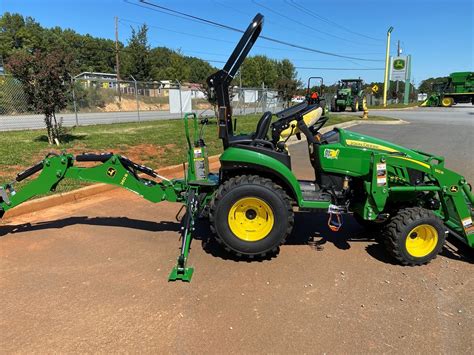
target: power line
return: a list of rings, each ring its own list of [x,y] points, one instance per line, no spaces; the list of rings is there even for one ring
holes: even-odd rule
[[[197,38],[206,39],[225,43],[229,43],[233,44],[234,42],[233,41],[225,40],[213,37],[204,36],[186,32],[171,30],[168,28],[152,25],[147,25],[148,27],[162,30],[173,33],[189,36]],[[140,22],[121,18],[120,21],[123,21],[140,25],[143,24]]]
[[[383,68],[347,68],[327,67],[312,67],[296,66],[293,68],[297,69],[308,70],[321,70],[342,71],[382,71],[385,69]],[[214,63],[226,63],[225,61],[217,60],[205,59],[201,58],[199,59]]]
[[[353,44],[356,44],[363,45],[363,44],[352,41],[346,38],[340,37],[331,33],[315,28],[293,18],[289,16],[276,11],[270,7],[267,6],[260,3],[255,0],[250,0],[255,4],[263,8],[270,12],[275,14],[285,19],[295,23],[301,26],[309,29],[317,33],[321,33],[327,36],[346,42]],[[318,37],[322,40],[324,38]]]
[[[196,16],[187,14],[182,12],[170,9],[163,6],[154,4],[146,1],[147,0],[138,0],[142,3],[153,7],[158,9],[153,9],[149,7],[140,5],[129,1],[125,0],[124,1],[133,5],[160,12],[173,16],[183,18],[183,16],[190,19],[195,22],[197,21],[214,27],[218,27],[237,32],[242,33],[245,31],[210,20]],[[260,36],[260,38],[276,43],[283,45],[308,51],[325,55],[336,57],[362,61],[375,62],[379,62],[384,60],[371,59],[348,56],[343,55],[331,52],[324,51],[311,48],[294,44],[265,36]]]
[[[286,3],[291,6],[298,9],[308,15],[312,15],[312,17],[314,17],[322,21],[342,29],[347,32],[353,34],[369,39],[376,41],[383,41],[383,39],[376,38],[362,34],[357,32],[352,29],[347,28],[335,22],[316,13],[309,8],[305,7],[300,4],[297,3],[293,0],[285,0],[285,4]]]
[[[316,70],[326,70],[345,71],[382,71],[385,69],[383,68],[343,68],[323,67],[305,67],[295,66],[295,69],[299,69]]]
[[[214,37],[198,35],[197,34],[181,31],[172,30],[166,27],[159,26],[153,25],[147,25],[148,27],[157,29],[172,33],[180,34],[181,35],[204,39],[208,40],[221,42],[226,43],[235,44],[235,41],[231,41],[218,38]],[[275,50],[288,52],[289,50],[285,48],[272,47],[270,46],[255,45],[254,47],[264,49]],[[124,22],[140,25],[144,23],[139,21],[123,18],[119,18],[119,22],[124,25],[126,24]],[[297,52],[308,52],[305,50],[294,49],[290,51]],[[363,54],[381,54],[379,53],[360,53]],[[343,58],[341,59],[348,60]]]
[[[231,41],[222,40],[215,38],[197,35],[189,33],[178,31],[174,31],[160,26],[146,25],[150,28],[156,28],[158,29],[189,36],[208,39],[213,40],[217,40],[226,42],[231,43],[235,43]],[[295,61],[300,61],[313,62],[324,61],[326,60],[312,59],[294,59],[289,57],[290,60]],[[136,24],[140,24],[142,23],[137,21],[121,18],[119,22],[123,23],[122,21]],[[354,61],[346,59],[341,59],[356,65],[367,68],[367,67]],[[206,52],[200,52],[203,54],[221,56],[228,56],[223,54]],[[217,63],[221,61],[205,59],[204,60]]]
[[[212,0],[213,3],[225,8],[230,9],[235,12],[242,14],[246,16],[251,16],[253,15],[248,12],[242,11],[242,10],[236,7],[230,5],[226,3],[215,0]],[[285,26],[280,22],[278,23],[267,19],[264,21],[272,24],[276,24],[279,28],[283,28],[303,34],[307,35],[307,32],[291,27]],[[383,56],[384,55],[383,51],[379,53],[377,52],[350,53],[341,53],[339,54],[350,55],[379,55]],[[353,33],[357,34],[356,32]]]

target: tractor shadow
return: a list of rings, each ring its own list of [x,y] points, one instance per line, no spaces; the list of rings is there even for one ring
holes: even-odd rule
[[[0,237],[10,234],[37,231],[51,229],[59,229],[70,226],[77,225],[85,225],[111,227],[119,227],[153,232],[168,231],[179,231],[181,225],[177,222],[170,222],[168,221],[158,222],[136,219],[125,217],[99,217],[75,216],[57,220],[32,223],[27,223],[16,225],[2,225],[0,229]]]
[[[466,262],[470,264],[474,264],[474,251],[468,246],[453,236],[449,235],[448,236],[447,240],[443,249],[439,255],[443,256],[450,259],[460,261]]]
[[[368,244],[365,249],[370,256],[379,261],[387,264],[398,265],[396,261],[387,253],[383,245],[375,242],[376,235],[372,235],[362,227],[350,216],[344,216],[344,225],[338,233],[330,230],[327,224],[327,214],[296,212],[293,233],[288,237],[285,245],[306,245],[317,251],[324,251],[325,246],[329,243],[342,250],[347,250],[351,248],[351,243],[364,242]],[[75,225],[84,225],[127,228],[152,232],[170,231],[178,233],[181,229],[181,223],[174,221],[163,221],[159,222],[123,217],[99,217],[75,216],[57,220],[13,225],[1,225],[0,232],[0,238],[8,234],[22,233],[52,229],[60,229]],[[227,251],[214,239],[207,219],[199,219],[195,225],[196,229],[193,234],[195,243],[200,241],[205,252],[213,256],[226,260],[238,261],[259,262],[270,260],[279,254],[279,249],[275,252],[259,258],[241,258]],[[453,237],[448,237],[447,242],[440,255],[450,259],[474,264],[474,254],[470,248]]]
[[[306,245],[312,248],[316,251],[323,251],[327,243],[333,244],[337,248],[343,250],[347,250],[351,248],[351,243],[356,242],[369,242],[375,240],[350,216],[344,216],[344,226],[337,232],[332,232],[328,226],[328,216],[324,213],[314,213],[296,212],[294,226],[292,233],[287,239],[284,245]],[[204,251],[212,256],[227,260],[240,261],[245,260],[249,262],[260,262],[269,260],[278,255],[279,250],[273,253],[268,254],[264,257],[257,257],[244,259],[226,251],[212,236],[212,233],[206,220],[202,220],[197,223],[194,239],[200,240]],[[371,248],[369,254],[374,257],[385,262],[389,262],[389,257],[387,257],[384,248]]]

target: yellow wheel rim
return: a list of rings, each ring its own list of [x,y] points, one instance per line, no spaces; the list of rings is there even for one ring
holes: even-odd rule
[[[358,100],[355,104],[355,108],[357,112],[359,108],[359,103]]]
[[[273,211],[269,205],[266,202],[259,198],[253,197],[248,197],[238,200],[231,208],[228,215],[228,222],[230,229],[235,236],[240,239],[245,241],[252,242],[258,241],[264,239],[269,234],[273,227],[274,223],[274,216]]]
[[[452,105],[453,101],[451,97],[450,99],[449,97],[447,98],[443,98],[442,103],[442,104],[444,107],[448,107]]]
[[[412,229],[408,234],[406,241],[406,249],[409,254],[414,257],[424,257],[430,254],[435,248],[438,242],[438,233],[436,229],[432,226],[427,224],[422,224]]]

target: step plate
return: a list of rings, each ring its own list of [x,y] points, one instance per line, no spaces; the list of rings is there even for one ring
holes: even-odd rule
[[[303,200],[308,201],[331,201],[331,195],[325,192],[321,191],[319,186],[315,183],[311,181],[299,181],[300,186],[302,194]]]

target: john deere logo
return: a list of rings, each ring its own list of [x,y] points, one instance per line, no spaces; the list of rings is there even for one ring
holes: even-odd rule
[[[403,70],[405,67],[405,60],[401,59],[395,59],[393,63],[393,68],[396,70]]]
[[[454,193],[458,192],[458,187],[454,185],[450,187],[450,191]]]
[[[116,169],[112,168],[113,167],[108,168],[107,173],[107,175],[110,177],[114,177],[116,173]]]
[[[328,159],[338,159],[339,151],[340,153],[339,149],[333,150],[335,149],[325,149],[324,152],[324,157]]]

